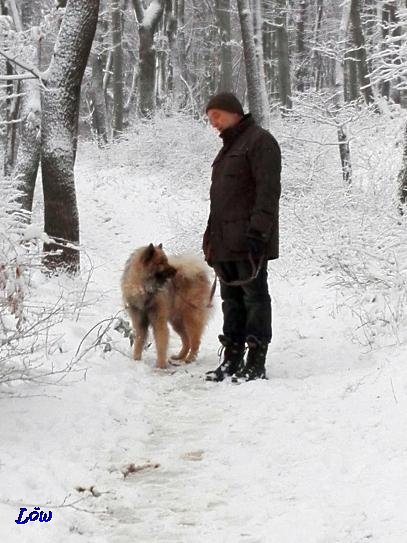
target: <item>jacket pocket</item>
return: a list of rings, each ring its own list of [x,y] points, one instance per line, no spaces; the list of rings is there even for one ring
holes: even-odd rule
[[[229,250],[233,252],[239,252],[244,253],[248,251],[247,240],[247,233],[249,226],[249,219],[238,219],[231,221],[224,221],[222,224],[222,228],[223,242],[226,250]]]

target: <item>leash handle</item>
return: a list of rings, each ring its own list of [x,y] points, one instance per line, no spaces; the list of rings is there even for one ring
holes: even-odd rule
[[[230,281],[226,281],[221,275],[214,265],[215,275],[218,277],[221,283],[227,286],[243,286],[250,283],[257,278],[264,261],[265,255],[266,254],[262,254],[259,259],[257,267],[256,264],[251,253],[249,253],[249,260],[251,264],[252,270],[252,274],[247,279],[243,279]],[[216,283],[214,283],[215,287],[216,290]]]

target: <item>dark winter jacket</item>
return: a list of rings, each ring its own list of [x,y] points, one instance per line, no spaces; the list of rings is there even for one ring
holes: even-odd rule
[[[249,113],[236,125],[225,130],[221,134],[224,144],[212,165],[212,182],[210,192],[210,213],[203,241],[203,249],[208,262],[230,261],[247,259],[249,254],[248,235],[265,241],[265,258],[274,259],[279,257],[279,211],[281,160],[280,148],[274,137],[266,130],[256,125]]]

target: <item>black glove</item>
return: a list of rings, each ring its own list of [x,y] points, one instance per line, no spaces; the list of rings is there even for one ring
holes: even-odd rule
[[[253,257],[257,259],[264,255],[266,251],[266,247],[267,243],[265,239],[261,235],[260,233],[253,231],[249,231],[247,235],[247,240],[249,251]]]

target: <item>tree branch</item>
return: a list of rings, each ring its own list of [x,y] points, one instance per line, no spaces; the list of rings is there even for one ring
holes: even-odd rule
[[[35,78],[42,79],[42,75],[40,71],[36,68],[32,66],[29,66],[21,61],[14,58],[9,55],[4,51],[0,49],[0,55],[4,57],[10,62],[15,64],[21,68],[32,74]],[[0,77],[4,77],[6,76],[2,76]],[[15,79],[14,75],[13,78]]]
[[[132,0],[134,9],[135,11],[138,24],[142,24],[144,17],[144,15],[145,11],[141,0]]]
[[[23,73],[23,74],[3,75],[0,74],[0,81],[12,81],[21,80],[34,79],[38,79],[38,76],[35,75],[30,73]]]
[[[24,30],[20,14],[17,7],[15,0],[8,0],[8,4],[11,11],[16,31],[18,32],[22,32]]]

